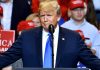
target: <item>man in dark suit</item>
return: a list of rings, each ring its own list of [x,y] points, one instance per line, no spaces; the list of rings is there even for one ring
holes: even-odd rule
[[[13,7],[12,12],[11,25],[11,29],[16,30],[17,27],[16,27],[19,22],[19,21],[24,20],[25,20],[28,15],[32,13],[31,8],[31,6],[29,0],[13,0]]]
[[[11,30],[17,30],[17,26],[18,24],[21,20],[25,20],[28,15],[32,13],[31,6],[31,0],[13,0],[13,6],[12,10],[11,23]],[[16,33],[17,33],[17,32],[16,31]],[[17,39],[17,36],[16,37]]]
[[[91,68],[93,70],[100,70],[100,59],[99,59],[94,55],[93,54],[86,46],[82,40],[79,34],[73,31],[59,27],[57,23],[57,22],[60,17],[60,9],[58,4],[57,1],[53,0],[55,1],[45,1],[40,3],[39,9],[41,24],[43,26],[39,27],[25,31],[24,30],[15,42],[9,50],[4,53],[0,55],[0,68],[4,67],[12,63],[21,58],[22,58],[24,67],[43,68],[45,59],[44,57],[46,41],[48,37],[48,27],[51,23],[55,28],[54,34],[54,67],[57,68],[76,68],[77,66],[78,61],[80,61],[89,68]]]

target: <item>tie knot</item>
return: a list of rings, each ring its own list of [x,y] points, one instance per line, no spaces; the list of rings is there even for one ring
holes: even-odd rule
[[[52,38],[51,34],[49,32],[48,34],[48,39],[51,40]]]
[[[49,34],[48,32],[48,36],[51,36],[50,32]]]

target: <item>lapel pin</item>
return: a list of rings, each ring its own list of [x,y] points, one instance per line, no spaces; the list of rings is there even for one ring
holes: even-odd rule
[[[65,40],[65,38],[62,38],[62,40]]]

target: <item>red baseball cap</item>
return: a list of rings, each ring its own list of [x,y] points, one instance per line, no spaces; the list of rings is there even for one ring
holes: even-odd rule
[[[0,16],[3,16],[3,9],[1,5],[0,8]]]
[[[69,10],[70,8],[71,10],[77,8],[84,8],[85,6],[84,5],[84,1],[82,0],[70,0],[69,6]]]

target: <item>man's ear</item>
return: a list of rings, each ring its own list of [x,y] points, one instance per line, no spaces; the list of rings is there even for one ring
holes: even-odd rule
[[[71,11],[72,10],[68,9],[68,17],[71,17]]]
[[[85,6],[84,10],[85,16],[87,13],[87,8],[88,10],[86,2],[84,2],[84,6]]]

